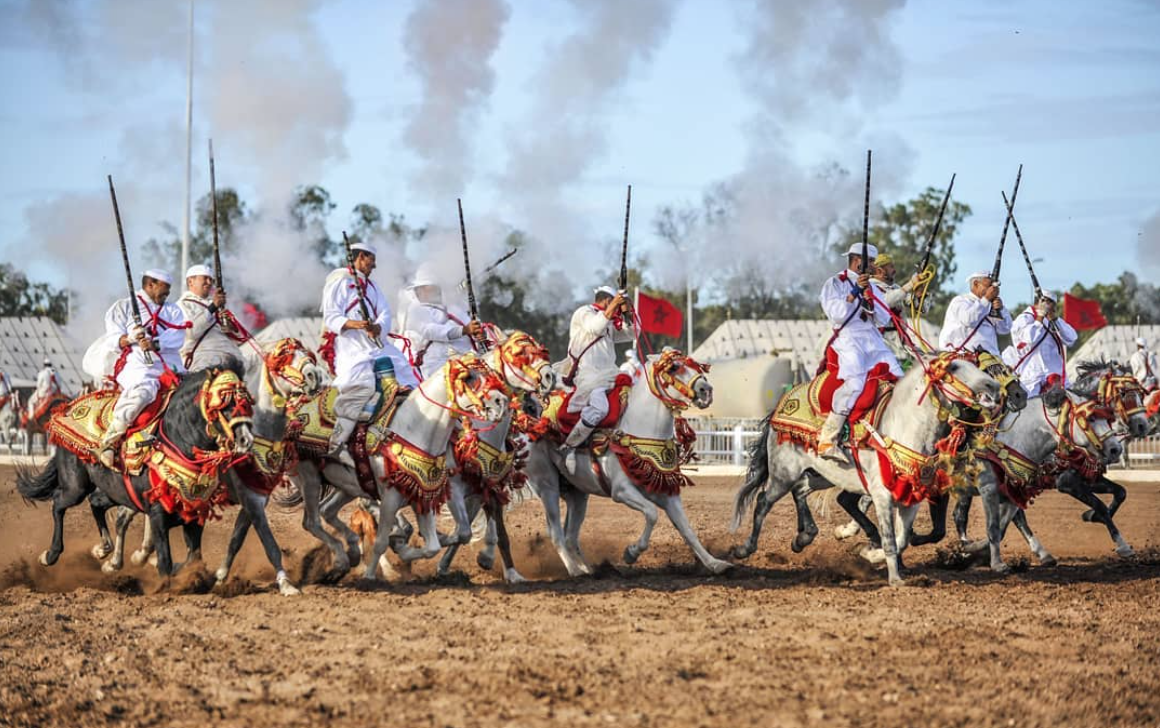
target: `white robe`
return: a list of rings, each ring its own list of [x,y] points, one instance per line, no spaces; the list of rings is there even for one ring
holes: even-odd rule
[[[862,300],[847,301],[847,296],[854,292],[858,275],[850,269],[841,274],[831,277],[823,285],[819,297],[822,308],[835,331],[839,330],[831,345],[838,358],[838,377],[845,381],[833,396],[833,410],[840,414],[849,414],[853,404],[862,391],[869,371],[877,364],[885,362],[895,376],[901,377],[903,373],[895,356],[886,343],[879,329],[891,322],[888,310],[880,303],[874,302],[873,313],[864,320],[860,310]],[[885,301],[883,292],[871,282],[876,298]]]
[[[169,301],[158,307],[140,289],[136,293],[143,326],[148,336],[157,342],[159,351],[150,352],[151,362],[146,364],[143,351],[132,342],[123,367],[115,381],[121,389],[112,417],[121,425],[128,425],[156,396],[160,387],[159,380],[166,364],[176,373],[185,373],[179,350],[185,339],[184,316],[180,307]],[[111,375],[113,367],[121,353],[119,342],[121,335],[130,336],[134,325],[130,300],[126,298],[116,301],[105,314],[105,335],[96,341],[85,356],[86,369],[98,382]],[[108,369],[97,371],[89,371],[90,356],[95,351],[103,354],[103,363]]]
[[[1066,385],[1065,350],[1074,344],[1078,337],[1075,329],[1060,318],[1051,323],[1053,331],[1049,331],[1048,321],[1037,320],[1033,309],[1029,307],[1013,321],[1011,333],[1014,345],[1004,352],[1004,360],[1012,367],[1019,362],[1016,372],[1029,397],[1038,396],[1048,377],[1053,374],[1059,375]]]
[[[991,302],[972,293],[965,293],[955,297],[949,304],[939,338],[939,346],[944,352],[959,349],[973,351],[980,347],[996,356],[1000,356],[998,334],[1010,334],[1012,325],[1010,313],[1005,307],[1001,309],[999,318],[988,317],[993,307]],[[963,345],[968,336],[970,340]]]
[[[27,410],[30,416],[33,414],[43,401],[50,399],[57,393],[61,391],[59,380],[54,369],[50,367],[46,367],[38,372],[36,388],[29,399]]]
[[[237,343],[226,334],[216,315],[210,311],[213,298],[203,298],[187,290],[178,301],[186,320],[192,324],[186,331],[185,339],[180,351],[185,366],[192,372],[214,367],[226,366],[232,360],[243,362],[242,353]]]
[[[1157,386],[1157,378],[1160,374],[1157,367],[1157,358],[1155,354],[1138,348],[1130,357],[1129,362],[1133,375],[1146,389],[1150,390]]]
[[[447,307],[441,304],[423,303],[409,289],[400,298],[400,302],[406,304],[400,323],[401,334],[409,340],[413,356],[417,359],[422,355],[421,372],[424,378],[429,377],[443,366],[450,356],[466,353],[473,350],[471,339],[462,333],[462,328],[469,320],[469,315],[460,307]]]
[[[569,356],[563,361],[564,375],[570,373],[574,364],[577,368],[574,377],[575,393],[569,403],[569,410],[573,412],[581,411],[592,400],[597,409],[602,408],[599,400],[603,400],[603,409],[607,411],[606,390],[611,387],[620,371],[616,358],[615,344],[632,342],[635,338],[632,324],[626,321],[620,330],[596,305],[588,304],[577,309],[573,314],[570,325]],[[599,413],[594,410],[588,420],[595,419]]]
[[[321,310],[326,330],[335,334],[335,377],[333,384],[340,391],[335,403],[336,414],[353,420],[359,418],[363,408],[375,394],[374,361],[385,356],[392,360],[396,379],[401,385],[416,387],[418,382],[404,353],[391,344],[387,334],[391,326],[391,311],[385,297],[374,283],[359,273],[360,280],[365,281],[366,295],[369,319],[381,327],[380,342],[383,346],[376,346],[365,329],[341,329],[347,320],[363,320],[355,279],[345,267],[331,272],[327,277],[322,296]]]

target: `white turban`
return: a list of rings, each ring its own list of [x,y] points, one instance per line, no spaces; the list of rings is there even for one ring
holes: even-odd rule
[[[186,279],[197,276],[206,276],[212,278],[213,274],[212,268],[210,266],[202,264],[197,264],[190,266],[186,272]]]
[[[991,278],[991,271],[977,271],[967,276],[966,280],[968,287],[972,284],[974,280],[986,278],[989,279]]]
[[[862,243],[853,243],[847,252],[847,255],[855,255],[862,256]],[[872,260],[878,257],[878,251],[875,245],[869,244],[867,246],[867,253],[870,260]]]
[[[367,242],[359,241],[351,244],[350,248],[352,251],[361,251],[377,257],[377,250],[373,243]]]
[[[142,275],[167,284],[172,284],[172,278],[167,271],[159,269],[147,269]]]

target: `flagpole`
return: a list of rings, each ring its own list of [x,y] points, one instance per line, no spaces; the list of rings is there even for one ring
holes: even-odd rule
[[[186,116],[186,146],[184,214],[183,219],[180,270],[176,273],[184,282],[185,272],[189,266],[191,215],[191,170],[192,148],[193,59],[194,25],[194,1],[190,0],[189,5],[189,22],[187,52],[187,93]]]
[[[691,355],[693,348],[693,309],[691,283],[691,277],[687,271],[686,278],[686,296],[687,312],[686,316],[687,324],[687,346],[686,353]]]

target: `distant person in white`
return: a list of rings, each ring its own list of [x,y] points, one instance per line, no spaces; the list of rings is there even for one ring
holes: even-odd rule
[[[969,292],[956,296],[949,304],[939,338],[939,347],[944,351],[962,350],[972,352],[980,348],[998,357],[1000,353],[998,334],[1010,334],[1012,327],[1012,318],[999,296],[999,286],[992,280],[989,272],[976,272],[967,277]]]
[[[1158,369],[1156,355],[1148,350],[1147,341],[1142,338],[1135,338],[1136,349],[1129,360],[1133,375],[1147,391],[1151,392],[1158,387],[1157,373]]]

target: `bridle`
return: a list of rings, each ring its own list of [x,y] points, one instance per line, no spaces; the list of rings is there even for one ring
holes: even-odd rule
[[[926,388],[918,401],[920,405],[927,393],[933,391],[937,396],[933,398],[939,413],[939,419],[945,421],[956,420],[963,422],[956,414],[962,409],[978,411],[982,417],[980,421],[964,423],[979,426],[987,424],[993,419],[997,419],[998,415],[992,415],[990,411],[997,410],[1001,413],[1002,407],[1001,399],[993,408],[988,408],[978,403],[973,389],[951,372],[951,366],[957,360],[964,360],[978,366],[978,355],[968,352],[957,351],[941,353],[928,363],[920,357],[918,360],[923,368],[927,382]]]
[[[520,331],[514,331],[498,346],[497,357],[501,376],[507,382],[518,382],[526,386],[520,387],[529,391],[538,391],[542,385],[544,368],[550,366],[550,355],[547,349],[528,334]]]
[[[1062,451],[1078,448],[1101,452],[1106,441],[1116,434],[1111,424],[1115,419],[1115,414],[1111,408],[1101,405],[1093,400],[1086,400],[1077,404],[1067,397],[1053,421],[1047,407],[1046,401],[1042,403],[1044,417],[1050,424]],[[1102,436],[1096,432],[1092,420],[1102,419],[1108,422],[1108,428]],[[1075,435],[1076,427],[1086,438],[1090,448],[1080,445]]]
[[[645,378],[651,393],[665,405],[672,412],[681,412],[689,408],[696,397],[695,387],[700,380],[707,380],[705,375],[710,371],[710,365],[700,363],[676,350],[666,350],[661,353],[656,361],[646,368]],[[686,383],[675,375],[687,369],[691,370],[697,374]],[[668,393],[670,389],[675,391],[680,397]]]
[[[220,447],[233,447],[235,441],[234,428],[241,424],[252,424],[254,400],[242,380],[232,371],[227,369],[214,372],[212,376],[207,376],[197,397],[197,402],[201,413],[206,422],[206,434],[217,442]]]
[[[301,353],[311,364],[318,365],[315,353],[307,348],[296,337],[279,340],[272,351],[263,355],[265,366],[264,383],[276,408],[286,407],[287,399],[275,385],[275,378],[289,385],[288,390],[293,394],[305,396],[307,380],[305,373],[293,364]]]
[[[463,418],[484,421],[486,412],[484,397],[497,392],[507,397],[510,391],[507,385],[484,361],[474,354],[468,353],[448,360],[445,370],[445,384],[451,405],[436,404]],[[476,378],[474,383],[470,382],[473,374]],[[424,397],[433,402],[424,392]]]
[[[1144,399],[1145,395],[1145,390],[1133,376],[1126,374],[1118,374],[1110,368],[1099,379],[1094,390],[1091,395],[1093,402],[1103,407],[1113,409],[1120,420],[1126,423],[1130,418],[1145,411]]]

